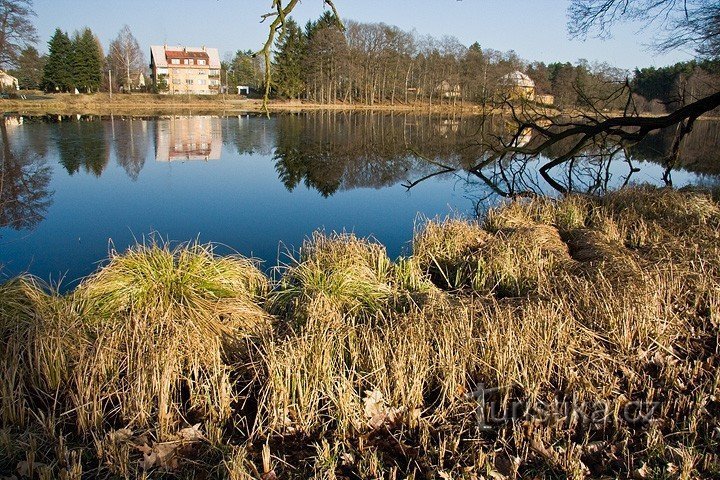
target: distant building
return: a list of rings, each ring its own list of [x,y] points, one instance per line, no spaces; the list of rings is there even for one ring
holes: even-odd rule
[[[218,49],[202,47],[201,48],[163,45],[164,46],[151,46],[151,80],[160,93],[177,94],[218,94],[220,90],[220,61]]]
[[[15,90],[19,90],[19,84],[17,78],[8,74],[1,70],[0,71],[0,89],[4,90],[8,90],[10,89]]]
[[[527,75],[519,71],[514,71],[502,77],[499,82],[505,93],[512,99],[526,99],[531,101],[535,99],[535,82]]]
[[[554,103],[554,96],[549,94],[536,94],[535,97],[535,101],[540,104],[547,105],[553,105]]]
[[[436,91],[445,98],[453,98],[460,97],[461,93],[461,88],[459,84],[452,85],[449,81],[444,80],[436,87]]]

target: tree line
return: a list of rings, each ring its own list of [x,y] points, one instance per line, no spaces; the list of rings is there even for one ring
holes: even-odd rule
[[[384,23],[340,22],[333,12],[328,11],[320,17],[301,26],[288,16],[273,47],[271,89],[276,98],[301,99],[319,103],[376,104],[461,104],[465,102],[497,104],[507,99],[502,77],[516,70],[523,71],[534,80],[537,94],[553,95],[555,106],[563,108],[619,109],[625,107],[626,97],[616,93],[624,86],[632,87],[638,110],[663,113],[720,89],[720,69],[718,60],[690,61],[663,68],[643,68],[630,72],[603,63],[575,62],[526,62],[513,51],[503,52],[482,46],[476,42],[467,47],[451,36],[436,38],[406,31]],[[31,0],[0,0],[0,16],[11,20],[0,26],[0,67],[17,77],[22,88],[41,89],[51,92],[87,92],[140,89],[140,77],[148,75],[143,51],[127,25],[123,27],[105,52],[96,35],[87,27],[70,35],[58,29],[48,43],[48,55],[40,55],[35,46],[37,34],[31,20],[34,15]],[[264,63],[251,51],[239,51],[222,62],[222,81],[232,93],[241,84],[263,92],[266,81]]]
[[[137,41],[126,24],[109,44],[107,54],[96,35],[87,27],[75,32],[71,35],[57,28],[48,43],[48,53],[42,56],[36,47],[38,36],[32,19],[35,15],[31,0],[0,0],[0,69],[6,70],[18,79],[19,86],[24,89],[42,89],[49,92],[77,92],[91,93],[112,88],[130,91],[141,86],[140,75],[147,75],[145,58]]]
[[[498,103],[507,99],[502,77],[517,70],[527,73],[534,81],[537,94],[553,95],[555,105],[566,108],[587,107],[602,109],[622,108],[627,99],[618,93],[624,86],[636,90],[642,109],[656,101],[653,108],[670,108],[680,84],[695,85],[695,96],[712,88],[720,78],[717,62],[686,62],[662,69],[644,68],[629,72],[604,63],[590,63],[584,59],[576,62],[526,62],[513,51],[504,52],[482,47],[477,41],[467,48],[451,35],[438,38],[424,36],[382,23],[344,22],[344,29],[330,11],[301,27],[291,18],[286,19],[283,32],[276,41],[272,66],[272,91],[277,98],[302,99],[319,103],[407,104],[416,102],[454,104],[465,102]],[[255,68],[252,77],[258,86],[263,81],[259,68]]]

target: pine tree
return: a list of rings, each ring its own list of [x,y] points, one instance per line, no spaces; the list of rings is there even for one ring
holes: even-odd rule
[[[72,57],[73,53],[72,42],[67,34],[58,28],[51,39],[48,43],[49,48],[49,52],[44,69],[43,82],[43,88],[47,91],[69,91],[73,84],[73,78]]]
[[[302,31],[293,19],[289,18],[285,22],[283,35],[279,38],[276,44],[277,49],[274,56],[273,69],[273,86],[279,95],[291,98],[298,98],[305,88],[303,66],[307,43],[306,38]]]
[[[72,68],[73,76],[73,84],[81,91],[90,93],[99,89],[102,81],[102,74],[104,58],[102,50],[98,40],[89,28],[85,28],[81,33],[76,33],[73,40]]]

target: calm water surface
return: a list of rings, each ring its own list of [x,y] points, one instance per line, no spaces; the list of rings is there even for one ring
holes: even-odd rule
[[[408,252],[414,226],[420,217],[455,215],[472,216],[510,194],[530,191],[557,194],[536,172],[541,160],[496,163],[483,169],[480,176],[467,173],[485,154],[478,135],[509,132],[504,120],[414,115],[322,113],[271,116],[185,116],[150,118],[6,117],[2,127],[2,175],[0,179],[0,279],[27,271],[68,288],[97,268],[111,248],[121,250],[152,235],[174,242],[193,240],[217,243],[219,253],[236,252],[262,259],[267,269],[284,258],[284,250],[298,247],[314,230],[350,231],[362,236],[372,235],[387,246],[392,257]],[[558,181],[574,190],[596,192],[630,183],[662,183],[663,168],[656,163],[671,140],[662,132],[633,149],[629,158],[606,159],[590,156],[553,172]],[[672,173],[673,185],[715,183],[720,130],[717,122],[700,123],[694,142],[689,140],[685,168]],[[441,174],[441,165],[459,169]],[[409,189],[404,185],[428,177]]]

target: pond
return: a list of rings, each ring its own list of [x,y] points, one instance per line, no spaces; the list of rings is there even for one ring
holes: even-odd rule
[[[507,159],[489,164],[473,173],[469,170],[488,155],[484,140],[509,134],[508,121],[499,117],[373,113],[320,112],[272,115],[131,117],[37,117],[6,115],[0,125],[3,157],[0,184],[0,280],[27,271],[66,290],[97,268],[111,249],[121,251],[133,244],[154,238],[172,242],[198,241],[216,243],[218,253],[236,252],[261,259],[266,270],[288,259],[287,252],[296,248],[315,230],[355,232],[358,236],[372,236],[385,245],[392,258],[409,252],[413,230],[423,218],[449,215],[474,216],[506,197],[527,193],[558,194],[537,172],[544,158],[521,161]],[[615,158],[589,152],[551,172],[556,180],[570,190],[597,193],[631,183],[663,184],[663,168],[659,162],[672,142],[671,132],[658,132]],[[719,172],[720,121],[700,121],[683,147],[682,168],[671,173],[673,185],[714,184]]]

